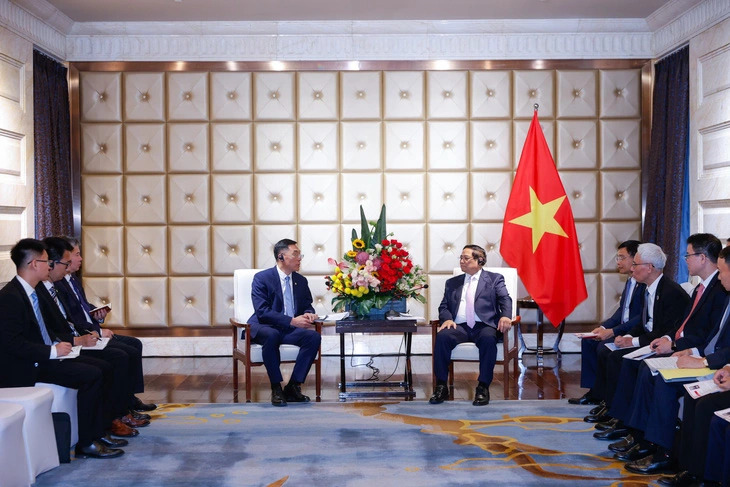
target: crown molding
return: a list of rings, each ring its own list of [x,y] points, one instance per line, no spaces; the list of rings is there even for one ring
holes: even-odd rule
[[[223,22],[74,22],[45,0],[0,0],[0,24],[63,60],[72,61],[199,61],[236,60],[242,61],[349,60],[400,60],[417,58],[422,60],[533,59],[570,59],[657,58],[673,50],[701,31],[730,16],[730,4],[725,0],[672,0],[645,19],[469,20],[431,21]]]
[[[730,17],[730,3],[726,0],[704,0],[654,32],[652,49],[654,58],[660,58],[686,43],[693,37],[726,18]]]
[[[65,33],[56,28],[52,24],[64,25],[64,21],[60,12],[54,13],[49,10],[45,10],[49,18],[43,19],[35,15],[24,8],[8,0],[0,0],[0,26],[4,27],[45,50],[51,54],[61,59],[66,59],[66,38]],[[69,28],[71,20],[67,18]],[[49,6],[45,0],[41,1]],[[39,13],[41,10],[36,9]]]

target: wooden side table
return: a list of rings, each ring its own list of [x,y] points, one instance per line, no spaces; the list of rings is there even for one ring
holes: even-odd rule
[[[543,345],[543,328],[544,316],[542,311],[536,302],[532,298],[528,298],[517,299],[516,310],[516,314],[520,316],[520,309],[535,309],[537,313],[536,328],[537,326],[537,339],[536,348],[528,348],[525,343],[521,330],[521,324],[518,324],[518,336],[520,344],[519,357],[521,360],[523,353],[535,353],[537,360],[537,367],[543,368],[543,358],[545,354],[557,354],[560,359],[561,353],[559,349],[559,345],[563,335],[565,326],[565,320],[561,321],[558,327],[558,335],[553,345],[552,349],[546,350]]]

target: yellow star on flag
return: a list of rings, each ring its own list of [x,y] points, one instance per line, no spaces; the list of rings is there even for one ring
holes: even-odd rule
[[[565,199],[565,195],[543,204],[537,196],[533,188],[530,186],[530,212],[516,218],[509,222],[532,229],[532,243],[533,253],[535,252],[544,234],[548,233],[568,238],[568,236],[561,226],[555,219],[555,215]]]

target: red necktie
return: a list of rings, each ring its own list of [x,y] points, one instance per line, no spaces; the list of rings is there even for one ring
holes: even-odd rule
[[[682,337],[682,333],[684,328],[686,324],[693,312],[702,295],[705,288],[701,282],[697,289],[693,305],[687,317],[677,331],[675,335],[675,341]]]

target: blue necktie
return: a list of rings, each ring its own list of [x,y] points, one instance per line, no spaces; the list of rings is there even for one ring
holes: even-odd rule
[[[292,291],[290,283],[290,276],[285,276],[285,290],[284,294],[285,314],[289,316],[294,317],[294,309],[293,302]]]
[[[707,346],[705,347],[704,354],[706,356],[715,352],[715,348],[718,341],[719,337],[727,323],[730,312],[730,303],[726,308],[724,312],[723,316],[720,322],[719,328],[717,332],[713,337]]]
[[[36,316],[42,337],[45,344],[50,346],[52,345],[52,341],[47,330],[42,314],[40,310],[39,303],[36,292],[34,290],[31,296],[32,304],[35,316]]]

